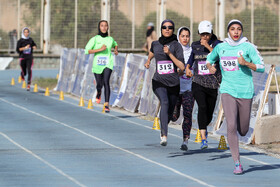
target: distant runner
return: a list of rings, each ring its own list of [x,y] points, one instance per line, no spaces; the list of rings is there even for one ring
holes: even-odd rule
[[[111,74],[113,69],[114,63],[113,57],[111,53],[111,48],[114,48],[114,54],[118,56],[118,45],[116,41],[110,36],[108,36],[108,28],[109,30],[108,22],[105,20],[101,20],[98,24],[98,35],[97,35],[90,39],[85,48],[85,54],[95,54],[93,62],[92,71],[94,73],[97,85],[96,86],[97,92],[96,99],[96,103],[100,104],[101,100],[101,94],[102,88],[104,85],[105,91],[105,102],[104,104],[105,108],[105,112],[110,112],[109,106],[110,92],[110,85],[109,83]]]

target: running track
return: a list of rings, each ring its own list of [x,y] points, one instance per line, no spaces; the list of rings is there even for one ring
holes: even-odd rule
[[[29,186],[63,187],[78,186],[160,186],[258,186],[280,186],[280,159],[241,148],[241,161],[245,171],[244,175],[237,176],[233,175],[233,162],[229,151],[217,151],[218,143],[217,139],[209,139],[210,147],[203,151],[199,149],[200,145],[193,142],[196,134],[191,134],[191,141],[189,145],[189,151],[185,152],[179,149],[181,142],[181,128],[169,128],[168,147],[159,146],[159,131],[151,130],[152,122],[143,120],[136,116],[113,109],[110,114],[103,114],[101,105],[94,104],[93,110],[78,106],[78,100],[65,96],[65,101],[59,101],[59,96],[54,94],[47,98],[42,90],[38,93],[28,92],[17,83],[13,86],[9,85],[13,76],[17,82],[19,71],[13,70],[0,71],[0,186]],[[33,76],[56,77],[58,70],[33,70]]]

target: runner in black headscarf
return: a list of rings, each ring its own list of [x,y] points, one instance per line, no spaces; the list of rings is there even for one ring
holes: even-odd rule
[[[30,31],[26,26],[22,31],[22,35],[21,39],[17,42],[17,47],[16,49],[19,54],[19,59],[21,70],[21,77],[24,82],[25,80],[26,70],[26,68],[28,73],[27,86],[27,91],[31,90],[30,89],[31,82],[32,76],[33,57],[33,50],[36,49],[36,45],[32,38],[30,36],[29,38],[30,32]]]
[[[160,101],[161,108],[160,111],[161,136],[161,140],[160,144],[165,147],[167,144],[168,124],[172,117],[173,112],[179,95],[180,87],[180,83],[179,76],[177,72],[178,67],[183,72],[185,68],[183,50],[181,46],[177,41],[177,37],[174,33],[175,27],[173,20],[164,20],[161,25],[161,32],[162,36],[156,41],[152,42],[151,49],[149,53],[147,62],[145,63],[145,67],[148,69],[152,58],[155,57],[156,63],[156,71],[152,79],[153,91]]]

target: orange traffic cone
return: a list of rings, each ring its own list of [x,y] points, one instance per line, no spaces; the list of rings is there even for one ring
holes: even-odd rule
[[[50,96],[49,90],[48,86],[45,91],[45,96]]]
[[[34,86],[34,88],[33,92],[38,92],[38,88],[36,83]]]
[[[18,83],[21,83],[22,81],[22,79],[20,75],[18,78]]]
[[[88,103],[88,107],[86,108],[90,109],[93,109],[92,99],[89,99]]]
[[[27,82],[23,81],[22,86],[22,88],[26,88],[26,83]]]
[[[105,113],[105,103],[103,106],[102,113]]]
[[[12,78],[11,83],[11,85],[15,85],[15,81],[14,78]]]
[[[155,130],[160,130],[159,119],[158,117],[155,117],[152,129]]]
[[[226,143],[225,137],[222,135],[221,135],[219,143],[218,150],[227,150],[228,149]]]
[[[79,106],[85,106],[84,103],[83,97],[80,98]]]
[[[60,100],[64,100],[64,95],[63,91],[60,91],[59,101]]]
[[[202,142],[200,130],[199,132],[199,128],[197,131],[196,139],[195,137],[195,142],[198,143]]]

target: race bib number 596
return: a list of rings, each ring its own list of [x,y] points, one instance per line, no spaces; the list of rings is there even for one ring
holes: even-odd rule
[[[238,62],[238,58],[236,57],[221,57],[221,65],[224,71],[234,71],[239,70]]]
[[[174,66],[172,61],[158,61],[157,64],[157,70],[159,74],[167,74],[174,73]]]

